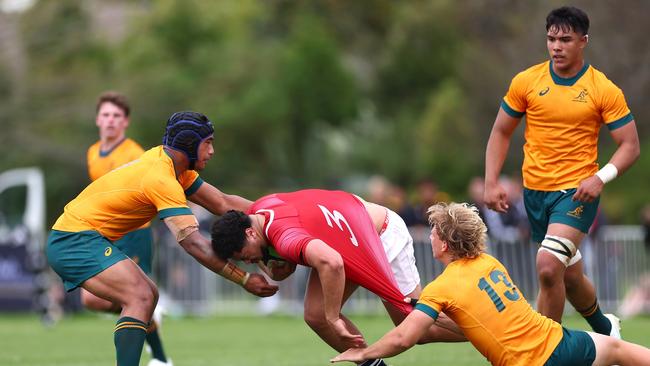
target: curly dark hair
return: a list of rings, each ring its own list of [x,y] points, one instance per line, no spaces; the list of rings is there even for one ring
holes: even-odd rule
[[[252,226],[252,222],[249,216],[241,211],[230,210],[213,222],[211,230],[211,239],[212,247],[217,256],[224,260],[231,258],[235,252],[241,251],[244,245],[246,235],[244,231]]]
[[[570,31],[572,30],[579,34],[584,35],[588,34],[589,26],[589,19],[586,13],[580,9],[570,6],[565,6],[553,10],[549,13],[546,19],[546,30],[556,27],[564,31]]]

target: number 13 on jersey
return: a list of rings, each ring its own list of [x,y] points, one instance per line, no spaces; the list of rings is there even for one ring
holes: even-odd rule
[[[516,288],[508,278],[506,274],[499,270],[493,270],[488,277],[493,284],[496,285],[500,282],[503,282],[508,289],[501,294],[506,297],[505,298],[511,301],[519,300],[520,296]],[[485,277],[481,277],[478,282],[478,287],[480,290],[485,291],[499,312],[502,312],[506,307],[501,296],[499,295],[486,279]]]

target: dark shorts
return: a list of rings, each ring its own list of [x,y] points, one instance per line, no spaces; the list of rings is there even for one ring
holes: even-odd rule
[[[592,338],[585,331],[570,330],[563,327],[563,337],[547,361],[543,366],[591,366],[595,360],[596,354],[596,349]]]
[[[549,224],[554,223],[562,223],[577,229],[584,233],[587,233],[593,222],[596,216],[599,203],[600,197],[589,203],[577,201],[573,201],[571,197],[575,194],[576,188],[559,191],[541,191],[524,189],[524,203],[531,227],[532,235],[532,239],[536,242],[540,242],[544,239]]]
[[[116,246],[125,254],[130,258],[142,269],[145,274],[150,275],[152,270],[152,263],[153,257],[152,244],[153,242],[152,231],[150,227],[136,230],[127,234],[119,240],[112,243]]]
[[[122,260],[128,258],[118,247],[95,231],[68,232],[52,230],[48,238],[46,249],[46,254],[49,264],[61,278],[67,291],[71,291],[88,279],[93,277],[107,268]]]

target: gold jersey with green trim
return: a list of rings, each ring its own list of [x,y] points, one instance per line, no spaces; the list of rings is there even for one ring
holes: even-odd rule
[[[91,181],[97,180],[98,178],[118,167],[137,159],[144,153],[144,149],[136,142],[129,138],[125,138],[109,151],[102,151],[100,147],[102,141],[98,141],[94,144],[90,146],[87,152],[87,159],[88,173]],[[149,221],[140,228],[146,228],[150,226]]]
[[[52,228],[59,231],[74,232],[93,230],[112,241],[120,239],[123,235],[140,227],[158,214],[160,220],[170,216],[193,215],[187,204],[186,197],[194,193],[203,182],[196,171],[189,170],[176,177],[173,162],[160,145],[145,152],[140,158],[109,172],[90,184],[74,199],[65,206],[64,211]]]
[[[604,124],[611,130],[621,127],[634,119],[627,105],[622,91],[601,72],[586,63],[574,78],[563,78],[554,73],[551,60],[531,67],[515,76],[501,105],[505,112],[516,119],[526,115],[524,158],[522,170],[524,186],[529,189],[544,191],[554,191],[578,187],[581,181],[593,175],[598,171],[597,154],[597,145],[600,128]]]
[[[144,153],[144,149],[136,142],[130,138],[126,138],[108,151],[101,151],[100,146],[101,142],[98,141],[87,149],[87,163],[89,176],[92,181],[96,180],[100,177],[112,170],[138,158]]]
[[[543,365],[550,356],[563,337],[561,325],[534,310],[512,282],[505,267],[495,258],[487,254],[482,254],[474,259],[467,258],[454,261],[449,264],[440,276],[424,288],[415,309],[426,313],[436,319],[439,313],[443,312],[459,326],[467,338],[493,365],[528,366]]]

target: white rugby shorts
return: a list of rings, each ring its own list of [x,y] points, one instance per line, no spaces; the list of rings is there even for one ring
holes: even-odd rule
[[[388,223],[385,229],[380,236],[384,249],[400,291],[404,295],[410,294],[420,283],[420,277],[415,262],[413,240],[407,227],[403,220],[398,214],[391,210],[387,209],[387,217]]]

